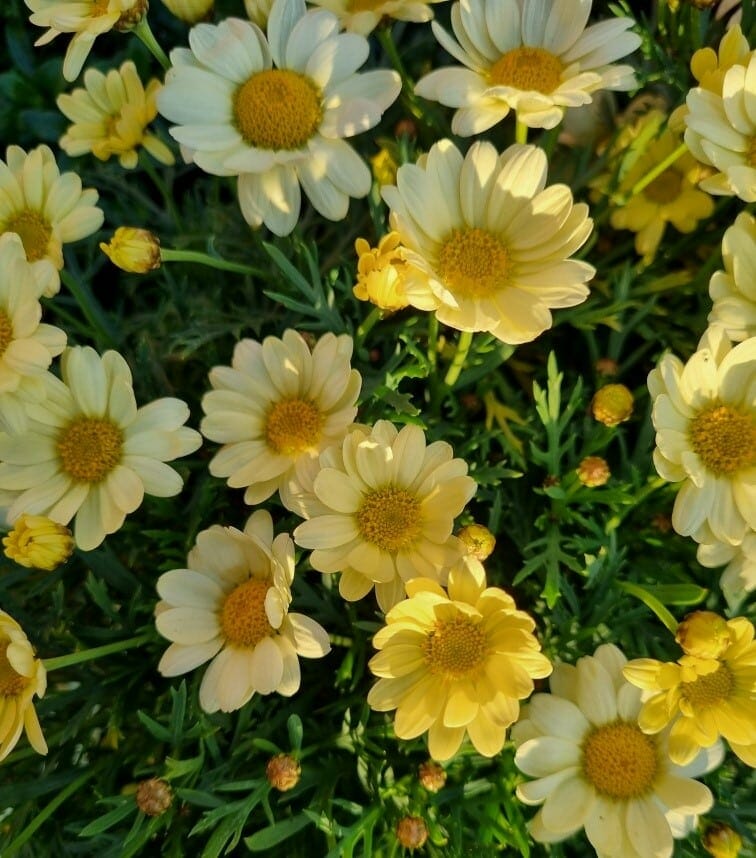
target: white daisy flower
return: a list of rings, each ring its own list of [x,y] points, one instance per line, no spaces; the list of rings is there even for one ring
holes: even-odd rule
[[[738,611],[746,596],[756,588],[756,532],[749,531],[740,545],[735,546],[720,542],[700,544],[697,551],[697,561],[707,568],[714,568],[725,565],[719,581],[720,587],[731,611]]]
[[[708,321],[710,325],[722,324],[731,340],[740,341],[756,335],[756,218],[747,212],[740,212],[733,225],[725,231],[722,243],[722,253],[725,271],[716,271],[710,279],[709,292],[713,305]]]

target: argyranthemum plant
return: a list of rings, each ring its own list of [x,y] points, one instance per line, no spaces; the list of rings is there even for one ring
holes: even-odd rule
[[[336,14],[345,30],[367,36],[378,26],[382,19],[387,18],[418,23],[427,22],[433,18],[433,10],[429,7],[444,0],[311,0],[312,5],[327,9]]]
[[[169,571],[159,578],[157,588],[162,600],[155,609],[157,630],[172,643],[161,659],[158,670],[165,676],[176,676],[190,671],[212,659],[202,679],[199,696],[200,705],[206,712],[231,711],[241,708],[256,693],[292,696],[301,686],[298,656],[317,658],[326,655],[330,649],[327,633],[319,624],[305,615],[289,612],[291,586],[295,572],[294,544],[287,534],[274,535],[272,519],[267,511],[259,510],[250,516],[243,531],[216,525],[200,533],[187,561],[188,568]]]
[[[655,467],[664,479],[682,484],[675,500],[671,522],[677,532],[703,543],[719,541],[732,545],[740,544],[748,531],[756,528],[756,408],[751,393],[756,375],[756,339],[752,338],[733,347],[720,326],[708,328],[695,353],[685,365],[674,355],[666,354],[648,377],[648,386],[654,404],[652,418],[656,432]]]
[[[431,26],[440,44],[464,67],[454,66],[434,70],[420,80],[414,89],[417,94],[456,109],[452,122],[452,132],[464,136],[478,134],[492,127],[514,110],[518,122],[533,128],[554,128],[561,120],[566,108],[590,103],[594,92],[604,89],[629,90],[635,86],[634,72],[630,65],[614,65],[615,61],[633,52],[642,43],[639,35],[629,32],[635,21],[625,17],[615,18],[586,27],[593,0],[546,0],[536,3],[525,0],[462,0],[454,4],[451,15],[456,41],[435,21]]]
[[[673,851],[673,838],[686,836],[695,827],[696,815],[708,811],[714,800],[707,786],[692,779],[717,766],[723,757],[721,744],[699,754],[686,768],[675,765],[668,759],[666,734],[646,735],[638,724],[642,693],[623,678],[622,670],[628,660],[615,645],[600,645],[592,656],[580,657],[576,666],[557,664],[550,680],[551,694],[537,694],[530,700],[523,718],[511,731],[517,749],[515,763],[521,771],[535,779],[517,786],[517,797],[527,805],[544,805],[527,826],[535,841],[549,843],[561,841],[583,829],[598,855],[622,858],[669,858]]]
[[[369,167],[343,139],[374,127],[401,90],[398,73],[384,69],[357,74],[369,53],[368,43],[361,35],[339,33],[338,18],[324,10],[305,11],[304,0],[275,0],[268,23],[267,38],[255,24],[230,17],[218,25],[199,24],[189,34],[190,49],[176,49],[171,54],[173,66],[157,99],[160,112],[177,125],[170,132],[182,145],[187,158],[212,175],[239,176],[238,193],[243,217],[253,228],[265,223],[277,236],[291,233],[300,214],[300,185],[319,213],[332,221],[345,218],[350,197],[365,197],[371,188]]]
[[[487,331],[506,343],[515,344],[531,341],[553,324],[550,309],[575,306],[585,300],[589,289],[584,285],[596,272],[590,264],[568,258],[584,244],[593,228],[586,204],[574,203],[570,188],[560,183],[546,188],[547,156],[535,146],[512,145],[500,156],[491,143],[476,142],[464,157],[449,140],[442,140],[415,164],[404,164],[398,171],[396,186],[383,187],[382,194],[391,209],[391,225],[399,234],[408,262],[418,270],[406,292],[410,305],[435,313],[440,322],[462,331]]]
[[[722,243],[722,253],[725,271],[716,271],[710,279],[709,294],[714,304],[708,318],[709,324],[723,324],[728,337],[735,341],[741,341],[756,335],[756,219],[747,212],[740,212],[733,225],[726,230]]]
[[[721,542],[716,542],[698,545],[697,560],[701,565],[711,568],[727,564],[719,580],[720,588],[731,610],[737,610],[747,595],[756,588],[756,532],[749,531],[740,545],[734,546]]]
[[[399,430],[388,421],[379,420],[372,429],[360,426],[351,431],[340,445],[330,447],[321,454],[311,493],[303,492],[296,512],[309,519],[294,530],[296,544],[312,550],[309,561],[314,569],[327,573],[341,572],[338,590],[347,601],[362,599],[374,587],[380,608],[385,612],[404,597],[404,583],[420,575],[436,580],[467,551],[463,543],[452,535],[454,521],[477,490],[475,481],[467,475],[467,462],[453,456],[452,446],[439,440],[428,445],[420,427],[408,425]]]
[[[711,747],[720,737],[725,738],[736,755],[749,766],[756,767],[756,647],[753,624],[744,617],[737,617],[726,622],[715,614],[695,612],[700,624],[725,625],[725,640],[713,648],[710,644],[701,655],[683,640],[682,645],[686,653],[675,662],[663,662],[653,659],[635,659],[626,665],[623,672],[628,681],[647,693],[639,715],[639,725],[646,733],[657,734],[669,725],[669,754],[674,763],[688,765],[703,748]],[[702,637],[700,627],[696,637]]]
[[[7,613],[0,609],[0,761],[4,760],[15,746],[24,731],[35,752],[45,755],[48,750],[33,703],[34,696],[43,697],[46,689],[46,670],[41,661],[35,657],[34,651],[20,625]]]
[[[8,507],[8,519],[12,524],[21,514],[42,514],[64,525],[75,517],[74,533],[77,546],[89,551],[122,526],[124,519],[141,505],[145,493],[161,497],[172,497],[180,492],[184,483],[178,472],[164,463],[186,455],[201,447],[200,433],[183,425],[190,414],[187,405],[177,398],[163,398],[137,409],[130,370],[123,357],[113,350],[99,356],[91,347],[67,348],[61,359],[61,380],[48,373],[45,377],[46,399],[26,405],[28,430],[22,433],[0,433],[0,496]]]
[[[355,251],[357,255],[357,281],[353,288],[353,293],[360,301],[368,301],[386,312],[394,312],[409,306],[407,292],[414,269],[407,263],[404,251],[398,233],[392,231],[381,238],[377,247],[371,247],[364,238],[358,238],[355,243]]]
[[[13,145],[6,148],[6,162],[0,161],[0,234],[15,233],[20,237],[28,260],[32,265],[38,286],[36,295],[50,297],[59,291],[60,283],[58,272],[63,266],[62,245],[89,236],[102,225],[104,217],[102,210],[97,207],[98,193],[95,189],[82,190],[80,177],[74,172],[60,173],[54,155],[48,146],[40,146],[28,153],[18,146]]]
[[[453,757],[467,734],[478,752],[490,758],[502,750],[508,728],[519,716],[519,701],[529,696],[534,688],[533,680],[548,676],[553,668],[533,633],[536,624],[527,613],[517,610],[513,599],[501,589],[487,586],[484,569],[478,560],[467,556],[450,570],[447,593],[435,580],[419,577],[406,584],[408,598],[395,606],[386,614],[386,625],[375,634],[374,645],[380,652],[372,658],[368,666],[379,679],[368,694],[368,705],[379,711],[397,710],[393,727],[398,738],[413,739],[427,731],[430,757],[443,761]]]
[[[151,79],[145,90],[133,62],[125,61],[119,69],[111,69],[106,75],[95,69],[88,69],[84,75],[84,87],[58,96],[57,104],[62,113],[74,123],[60,139],[60,146],[68,155],[77,156],[90,152],[100,160],[105,161],[116,155],[121,166],[127,169],[135,168],[139,160],[138,149],[142,147],[161,163],[168,165],[174,164],[174,157],[170,150],[154,133],[147,131],[147,127],[157,115],[156,95],[162,84],[156,79]]]
[[[347,335],[324,334],[311,350],[300,334],[289,328],[281,338],[268,337],[261,343],[246,338],[236,345],[231,367],[216,366],[209,374],[213,390],[203,396],[202,405],[206,415],[200,424],[204,436],[224,445],[209,464],[213,476],[228,477],[228,486],[245,489],[245,503],[261,503],[278,490],[285,506],[292,509],[291,484],[300,472],[327,447],[341,442],[356,415],[362,376],[351,367],[353,340]]]

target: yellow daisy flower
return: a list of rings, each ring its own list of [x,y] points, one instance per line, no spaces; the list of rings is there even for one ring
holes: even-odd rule
[[[127,272],[143,274],[161,267],[162,262],[159,238],[153,233],[142,228],[134,227],[118,227],[108,243],[101,242],[99,246],[113,264]]]
[[[74,81],[79,74],[88,56],[96,37],[113,29],[130,31],[147,12],[148,0],[23,0],[32,13],[29,21],[37,26],[50,28],[35,42],[35,46],[46,45],[63,32],[74,34],[66,52],[63,65],[63,77],[68,81]]]
[[[707,46],[696,51],[693,55],[690,62],[690,71],[700,87],[721,96],[726,72],[735,65],[747,66],[751,54],[751,50],[747,39],[743,34],[739,24],[735,24],[723,35],[717,50]]]
[[[748,531],[756,528],[756,408],[751,392],[756,376],[756,337],[732,347],[720,325],[707,329],[696,352],[685,365],[675,356],[666,354],[648,377],[648,386],[653,402],[652,420],[656,431],[655,467],[664,480],[682,483],[673,507],[672,524],[677,532],[703,543],[721,541],[730,545],[740,544]]]
[[[57,104],[62,113],[74,123],[60,139],[60,146],[69,156],[78,156],[90,152],[100,160],[106,161],[115,154],[123,168],[130,169],[136,167],[138,160],[138,148],[143,147],[157,160],[166,165],[172,165],[175,159],[169,148],[154,134],[145,130],[157,114],[156,96],[162,84],[156,79],[152,79],[145,90],[133,62],[127,61],[118,69],[112,69],[106,75],[95,69],[88,69],[84,75],[84,87],[58,97]]]
[[[449,574],[448,593],[434,580],[419,577],[406,584],[408,598],[391,609],[386,616],[386,625],[374,636],[374,646],[381,651],[368,662],[371,670],[379,679],[368,694],[368,705],[379,711],[396,710],[394,727],[397,737],[410,740],[428,731],[429,753],[434,760],[448,760],[457,752],[466,734],[478,752],[490,758],[502,750],[508,728],[519,716],[519,701],[532,693],[535,679],[550,675],[553,666],[540,651],[540,645],[533,633],[535,623],[527,613],[517,610],[513,599],[500,588],[486,586],[485,570],[477,559],[467,556]]]
[[[463,137],[487,131],[514,110],[520,123],[533,128],[552,128],[559,124],[566,108],[590,103],[594,92],[604,89],[627,90],[634,88],[635,80],[632,66],[612,64],[636,49],[641,43],[640,36],[629,31],[635,21],[626,17],[614,18],[586,27],[591,10],[592,0],[546,0],[538,4],[520,0],[462,0],[452,6],[451,19],[456,41],[435,20],[431,26],[438,41],[463,67],[453,66],[435,70],[421,79],[414,89],[418,95],[456,109],[452,122],[452,131]]]
[[[47,754],[48,749],[33,704],[33,696],[43,697],[46,689],[46,673],[43,663],[35,657],[33,649],[20,625],[4,611],[0,610],[0,762],[13,750],[24,730],[33,749],[42,755]]]
[[[76,517],[74,531],[77,546],[89,551],[122,526],[126,515],[140,507],[145,493],[161,497],[178,495],[184,485],[181,476],[164,462],[192,453],[202,444],[199,433],[183,425],[190,413],[184,401],[172,398],[163,398],[137,409],[130,370],[122,356],[110,350],[101,357],[90,347],[67,348],[61,359],[62,381],[49,373],[45,376],[46,400],[27,405],[28,430],[24,433],[0,433],[0,502],[9,505],[8,520],[11,524],[23,514],[42,514],[64,525]]]
[[[713,568],[726,565],[718,582],[730,610],[737,610],[748,594],[756,589],[756,532],[749,531],[740,545],[734,546],[720,542],[715,542],[699,545],[697,551],[697,559],[704,567]]]
[[[394,312],[409,306],[407,295],[407,278],[412,276],[412,268],[407,262],[398,233],[392,231],[381,238],[377,247],[371,247],[364,238],[357,238],[355,242],[355,251],[358,257],[357,270],[357,282],[353,288],[353,293],[359,300],[368,301],[386,312]]]
[[[303,495],[297,512],[309,520],[297,526],[293,537],[299,546],[313,550],[309,560],[313,568],[326,573],[342,572],[339,585],[341,596],[350,601],[361,599],[374,587],[380,607],[385,612],[404,597],[404,582],[419,576],[436,579],[466,553],[466,545],[452,535],[454,521],[476,491],[475,481],[467,475],[467,463],[453,456],[452,446],[439,440],[428,445],[420,427],[408,425],[399,430],[383,419],[372,428],[357,427],[347,435],[342,444],[328,448],[320,455],[319,468],[311,479],[312,493]]]
[[[722,253],[725,271],[716,271],[710,279],[709,292],[713,302],[712,310],[708,317],[709,324],[722,324],[731,340],[740,341],[756,336],[756,218],[747,212],[740,212],[733,225],[725,231],[722,243]]]
[[[352,337],[327,333],[319,339],[311,351],[301,335],[289,328],[281,338],[268,337],[261,343],[248,339],[242,340],[235,348],[231,367],[219,366],[211,370],[209,378],[214,389],[203,396],[202,407],[206,415],[200,426],[203,436],[224,445],[209,464],[211,475],[228,478],[228,485],[234,488],[246,487],[245,503],[259,504],[278,490],[285,507],[295,509],[291,485],[308,463],[316,461],[320,452],[330,445],[341,442],[357,413],[356,403],[361,387],[361,376],[350,364],[353,346]]]
[[[388,18],[417,23],[429,22],[433,17],[433,10],[429,8],[431,4],[442,2],[444,0],[309,0],[312,4],[329,10],[337,16],[345,30],[366,36],[376,28],[383,18]]]
[[[66,526],[59,524],[44,516],[28,515],[21,515],[16,521],[13,528],[2,540],[5,555],[23,567],[52,571],[65,562],[72,554],[75,546],[71,532]]]
[[[738,757],[751,767],[756,767],[756,647],[753,624],[744,617],[737,617],[726,622],[729,640],[718,658],[686,653],[675,662],[667,663],[651,659],[637,659],[628,663],[624,670],[624,677],[631,683],[647,692],[639,717],[639,725],[644,732],[655,735],[670,724],[669,751],[672,761],[679,765],[688,765],[702,749],[710,747],[722,736]]]
[[[299,656],[310,658],[322,657],[330,651],[328,635],[319,624],[305,615],[289,612],[291,585],[295,572],[294,545],[287,533],[274,537],[272,520],[268,511],[260,510],[250,516],[243,531],[217,525],[200,533],[188,557],[187,568],[172,570],[160,576],[156,587],[162,599],[156,608],[156,627],[160,634],[173,642],[161,659],[158,670],[165,676],[178,676],[212,660],[203,677],[199,694],[200,706],[207,712],[238,710],[256,693],[292,696],[300,686]]]
[[[516,748],[515,763],[522,772],[535,779],[517,786],[517,797],[527,805],[544,805],[527,826],[535,841],[546,843],[559,842],[583,829],[598,855],[626,858],[671,858],[674,839],[687,836],[695,827],[698,814],[708,811],[714,800],[708,788],[694,779],[720,764],[723,754],[721,743],[701,752],[686,768],[675,765],[668,759],[666,734],[646,735],[637,725],[641,707],[641,692],[623,679],[622,670],[628,660],[614,645],[601,645],[593,655],[579,659],[576,666],[557,664],[550,679],[551,694],[535,694],[528,704],[522,720],[511,729]]]
[[[6,162],[0,161],[0,234],[15,233],[21,238],[28,261],[32,264],[38,287],[35,295],[49,297],[59,292],[60,284],[58,272],[63,266],[62,244],[79,240],[98,230],[104,220],[103,212],[95,206],[99,196],[95,189],[82,190],[80,177],[74,172],[60,173],[53,154],[49,147],[42,145],[27,153],[20,147],[13,145],[6,148]]]
[[[571,191],[564,183],[546,187],[547,157],[543,150],[533,146],[512,145],[500,156],[490,142],[476,142],[464,157],[449,140],[442,140],[416,163],[399,167],[396,186],[383,187],[382,196],[391,209],[391,227],[399,233],[407,261],[419,272],[406,292],[411,306],[435,313],[440,322],[462,331],[487,331],[506,343],[517,344],[533,340],[552,325],[551,308],[571,307],[584,301],[589,292],[585,284],[596,272],[589,264],[568,258],[585,243],[593,227],[585,203],[574,204]]]

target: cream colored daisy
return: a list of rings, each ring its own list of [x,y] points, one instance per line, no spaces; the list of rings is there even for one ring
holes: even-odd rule
[[[533,632],[536,624],[527,613],[517,610],[513,598],[497,587],[487,587],[484,569],[478,560],[467,556],[450,570],[447,593],[435,580],[419,577],[407,583],[407,597],[386,614],[386,624],[374,637],[374,647],[381,651],[370,660],[369,667],[380,678],[367,695],[368,705],[379,711],[396,710],[394,729],[398,738],[413,739],[427,731],[430,757],[443,761],[453,757],[467,734],[478,753],[490,757],[502,751],[507,729],[519,716],[519,701],[533,692],[533,680],[550,675],[552,668]]]
[[[37,296],[37,285],[32,265],[28,262],[20,236],[13,233],[0,235],[0,426],[8,431],[24,431],[26,424],[25,402],[30,399],[43,399],[45,394],[44,376],[54,357],[62,352],[66,344],[66,334],[57,327],[41,323],[42,309]]]
[[[27,153],[20,147],[13,145],[6,148],[6,162],[0,161],[0,234],[15,233],[21,238],[28,261],[32,263],[38,286],[35,294],[50,297],[59,291],[60,283],[58,272],[63,266],[62,245],[86,237],[99,229],[103,222],[103,211],[95,206],[99,196],[95,189],[82,190],[80,177],[74,172],[60,173],[53,154],[49,147],[42,145]]]
[[[48,750],[33,703],[34,696],[43,697],[46,690],[46,672],[43,663],[35,657],[33,649],[20,625],[7,613],[0,609],[0,761],[6,758],[16,745],[23,731],[25,732],[31,746],[37,753],[45,755]]]
[[[272,519],[267,511],[259,510],[250,516],[243,531],[216,525],[198,535],[196,544],[189,554],[186,569],[176,569],[161,575],[156,586],[162,599],[156,609],[156,626],[160,634],[173,642],[162,657],[158,668],[164,676],[175,676],[186,673],[211,660],[202,680],[199,697],[201,707],[207,712],[238,710],[256,693],[292,696],[300,686],[299,657],[320,658],[330,651],[328,635],[318,623],[303,614],[289,612],[291,587],[295,572],[294,544],[287,534],[274,535]]]
[[[719,581],[720,587],[730,609],[737,610],[749,593],[756,589],[756,532],[749,531],[740,545],[734,546],[720,542],[716,542],[698,545],[697,561],[707,568],[715,568],[726,564]]]
[[[648,384],[653,403],[652,419],[656,432],[655,466],[662,479],[682,483],[673,508],[672,523],[676,532],[704,543],[721,541],[734,546],[741,543],[747,532],[756,527],[756,378],[756,337],[733,347],[720,326],[708,328],[696,352],[685,365],[675,356],[667,354],[649,375]]]
[[[444,0],[310,0],[310,4],[330,10],[337,16],[345,30],[366,36],[374,30],[384,18],[419,23],[430,21],[433,17],[433,11],[429,6]]]
[[[464,136],[478,134],[492,127],[514,110],[518,122],[532,128],[554,128],[561,120],[566,108],[590,103],[594,92],[604,89],[629,90],[636,85],[632,66],[612,64],[636,49],[642,43],[639,35],[629,32],[635,21],[626,17],[615,18],[586,27],[593,0],[546,0],[536,3],[525,0],[462,0],[452,6],[451,19],[456,41],[435,21],[431,26],[440,44],[464,67],[454,66],[434,70],[420,80],[414,89],[418,95],[456,109],[452,122],[452,132]]]
[[[265,223],[278,236],[292,232],[300,213],[300,186],[320,214],[333,221],[345,218],[350,197],[365,197],[372,187],[368,166],[343,139],[374,127],[401,90],[398,73],[384,69],[357,74],[369,53],[367,40],[355,34],[339,33],[338,19],[327,10],[306,10],[304,0],[276,0],[269,15],[267,39],[257,25],[231,17],[217,25],[199,24],[189,34],[190,50],[176,48],[171,55],[173,66],[158,97],[159,111],[176,125],[170,133],[184,148],[184,154],[206,172],[226,176],[239,175],[238,194],[243,217],[253,228]]]
[[[712,194],[736,196],[748,203],[756,202],[756,54],[753,51],[747,66],[735,65],[725,73],[721,97],[701,87],[694,88],[688,93],[686,101],[687,107],[685,141],[693,155],[704,164],[714,167],[719,172],[699,183],[702,189]]]
[[[63,65],[63,77],[69,81],[76,80],[88,56],[96,37],[113,29],[130,31],[147,12],[148,0],[23,0],[32,13],[29,21],[37,26],[50,28],[35,42],[35,46],[46,45],[63,32],[74,34],[66,52]]]
[[[309,560],[314,569],[327,573],[341,572],[339,587],[341,595],[349,601],[361,599],[375,586],[377,599],[384,613],[404,597],[404,582],[419,576],[436,579],[466,553],[466,545],[452,535],[454,521],[477,490],[475,481],[467,475],[468,466],[462,459],[454,458],[451,446],[442,440],[427,444],[422,429],[408,424],[400,430],[383,419],[372,428],[358,427],[348,434],[341,445],[330,447],[320,455],[319,468],[312,481],[312,495],[303,497],[297,511],[309,520],[297,526],[293,536],[298,545],[313,550]]]
[[[118,69],[111,69],[106,75],[95,69],[88,69],[84,75],[84,87],[58,97],[57,104],[62,113],[74,123],[60,139],[60,146],[68,155],[77,156],[90,152],[100,160],[105,161],[116,155],[122,167],[129,169],[136,167],[138,160],[138,149],[142,147],[163,164],[172,165],[175,159],[169,148],[152,132],[147,131],[147,127],[157,115],[156,95],[162,84],[156,79],[151,79],[145,90],[133,62],[127,61]]]
[[[722,324],[731,340],[740,341],[756,336],[756,218],[747,212],[740,212],[733,225],[725,231],[722,243],[722,253],[725,271],[716,271],[710,279],[709,292],[713,302],[712,310],[708,317],[709,324]]]
[[[62,381],[48,373],[45,377],[46,398],[43,402],[27,404],[28,431],[24,433],[0,433],[0,486],[3,501],[9,505],[8,520],[12,524],[21,514],[42,514],[64,525],[76,516],[74,534],[78,547],[89,551],[122,526],[126,515],[138,509],[145,493],[161,497],[172,497],[180,492],[184,482],[177,472],[164,463],[193,452],[202,444],[199,433],[182,425],[190,414],[185,403],[175,398],[163,398],[137,409],[130,370],[122,356],[110,350],[101,357],[90,347],[67,348],[61,358]]]
[[[410,305],[435,313],[440,322],[462,331],[487,331],[506,343],[517,344],[532,340],[552,325],[551,308],[569,307],[583,302],[589,293],[585,284],[596,272],[590,264],[568,258],[585,243],[593,227],[585,203],[574,204],[569,186],[560,183],[546,188],[547,159],[543,150],[533,146],[512,145],[500,156],[490,142],[476,142],[464,157],[449,140],[442,140],[415,164],[405,164],[398,170],[397,185],[382,188],[382,195],[391,209],[391,227],[399,233],[407,261],[421,273],[404,286]]]
[[[674,662],[663,662],[653,659],[638,659],[628,662],[623,672],[627,680],[647,693],[639,715],[639,725],[644,732],[655,735],[670,724],[669,751],[672,762],[684,766],[694,759],[701,749],[710,747],[722,736],[738,757],[751,767],[756,767],[756,647],[753,624],[744,617],[737,617],[726,622],[728,638],[720,652],[706,658],[687,653]],[[709,614],[715,620],[721,620],[717,615]],[[708,612],[697,612],[703,616]]]
[[[295,330],[288,329],[281,338],[268,337],[261,343],[248,339],[242,340],[235,348],[231,367],[219,366],[210,371],[210,381],[214,389],[203,396],[202,407],[206,415],[201,424],[201,432],[209,439],[224,444],[209,464],[213,476],[228,477],[228,486],[246,489],[245,502],[252,505],[263,502],[278,490],[285,506],[293,510],[292,483],[300,472],[329,445],[341,442],[357,413],[356,403],[361,387],[361,376],[350,364],[353,346],[352,337],[327,333],[319,339],[312,350]]]
[[[536,779],[517,786],[517,797],[527,805],[544,805],[527,826],[535,841],[547,843],[561,841],[583,829],[599,858],[669,858],[673,852],[673,838],[686,836],[696,825],[696,815],[709,810],[714,798],[706,786],[693,779],[718,765],[724,753],[720,744],[700,753],[686,768],[675,765],[668,759],[666,734],[645,735],[638,724],[642,692],[623,679],[622,669],[628,660],[614,645],[601,645],[593,655],[579,659],[576,666],[557,664],[550,680],[551,694],[535,694],[529,703],[523,719],[511,729],[516,748],[515,764],[522,772]]]

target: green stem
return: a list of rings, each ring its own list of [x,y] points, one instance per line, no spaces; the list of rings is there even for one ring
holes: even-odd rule
[[[82,663],[139,646],[152,640],[152,633],[145,634],[122,641],[72,653],[62,656],[42,660],[47,672]]]
[[[155,168],[151,161],[149,156],[145,156],[142,160],[142,164],[147,174],[161,194],[165,206],[172,218],[179,232],[183,232],[183,224],[181,215],[176,205],[173,194]]]
[[[450,388],[454,386],[463,368],[472,344],[473,333],[468,331],[463,331],[460,335],[453,361],[449,367],[444,380],[445,385]]]
[[[199,264],[218,269],[255,276],[259,276],[260,272],[253,268],[244,264],[236,263],[198,251],[180,250],[165,248],[161,248],[161,262],[186,262]]]
[[[395,70],[399,73],[402,81],[403,89],[408,95],[414,92],[414,84],[407,72],[392,37],[390,27],[379,27],[376,32],[378,40],[388,57]]]
[[[383,316],[383,312],[380,308],[376,306],[371,311],[367,317],[362,322],[357,329],[355,337],[355,348],[359,348],[363,343],[369,333],[376,324]]]
[[[528,135],[528,127],[517,118],[515,128],[515,139],[516,143],[521,144],[526,144]]]
[[[629,194],[625,198],[625,202],[638,194],[674,163],[684,154],[688,151],[687,145],[683,142],[671,153],[638,181],[632,188]]]
[[[119,339],[104,311],[95,298],[88,285],[84,281],[80,282],[64,270],[60,274],[62,280],[76,301],[83,314],[93,330],[95,340],[99,348],[117,347]]]
[[[166,72],[171,66],[169,59],[155,38],[148,23],[146,14],[133,29],[134,33],[158,61]]]
[[[329,634],[329,642],[335,646],[350,647],[354,646],[353,645],[353,639],[350,637],[332,634]]]

